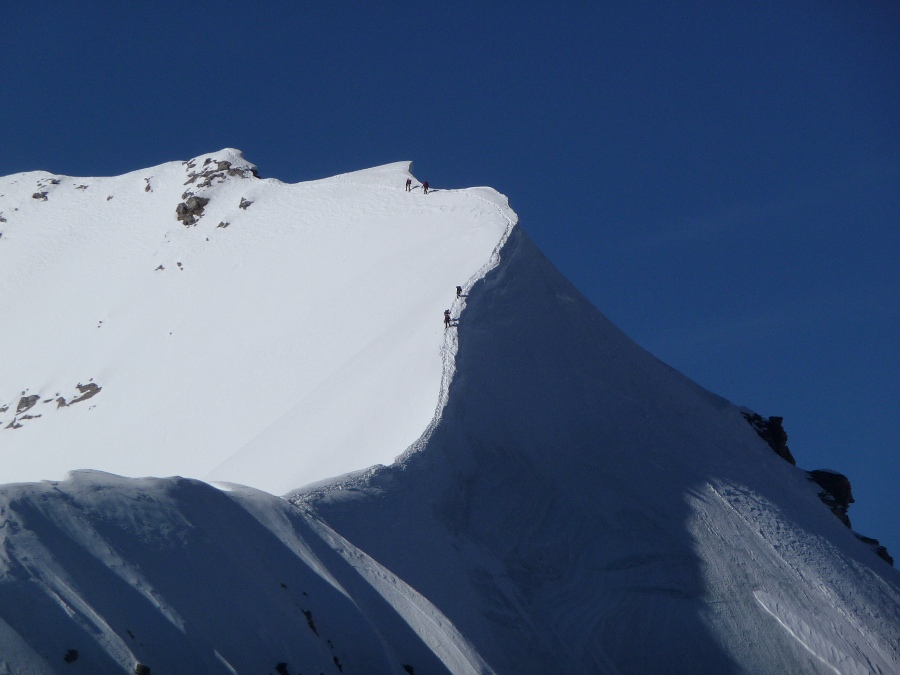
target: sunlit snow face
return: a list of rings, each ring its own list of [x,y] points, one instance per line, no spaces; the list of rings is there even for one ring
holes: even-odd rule
[[[0,467],[0,482],[62,477],[67,470],[88,467],[126,475],[184,475],[247,483],[276,492],[378,463],[389,463],[423,433],[434,416],[445,369],[441,312],[455,298],[454,287],[480,275],[509,226],[504,199],[489,190],[436,191],[427,202],[421,190],[405,191],[409,164],[400,163],[297,185],[262,179],[238,151],[225,150],[185,162],[174,162],[113,178],[73,178],[26,173],[2,181],[3,247],[0,251],[0,308],[17,331],[3,331],[0,348],[19,357],[0,363],[0,432],[14,459]]]

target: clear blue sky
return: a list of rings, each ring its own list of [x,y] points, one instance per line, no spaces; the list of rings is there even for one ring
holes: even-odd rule
[[[765,415],[783,415],[792,450],[803,468],[833,468],[849,474],[858,503],[850,511],[856,530],[880,538],[900,561],[900,392],[898,386],[900,215],[900,4],[892,0],[821,0],[521,3],[89,2],[73,3],[2,3],[0,22],[0,175],[36,169],[78,176],[110,175],[236,146],[267,175],[294,182],[410,158],[417,176],[440,188],[490,184],[509,196],[526,230],[550,258],[602,311],[642,345],[707,388]]]

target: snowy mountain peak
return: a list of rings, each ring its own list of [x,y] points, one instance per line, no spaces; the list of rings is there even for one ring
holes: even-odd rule
[[[15,328],[1,334],[0,389],[0,482],[59,478],[77,468],[68,480],[7,485],[0,489],[0,671],[23,672],[191,672],[564,673],[733,672],[900,672],[900,576],[826,509],[810,476],[790,463],[780,420],[748,424],[745,412],[652,357],[599,313],[545,258],[520,227],[504,196],[488,188],[425,191],[406,161],[296,185],[260,178],[235,150],[110,178],[78,179],[26,173],[0,180],[0,314]]]
[[[247,171],[256,173],[257,167],[245,159],[242,151],[234,148],[225,148],[217,152],[199,156],[185,162],[184,165],[189,169],[195,169],[198,167],[202,169],[211,168],[211,165],[215,165],[216,170],[224,170],[233,169]]]

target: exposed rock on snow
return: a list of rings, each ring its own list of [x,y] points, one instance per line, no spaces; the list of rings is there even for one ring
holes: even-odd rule
[[[232,161],[226,160],[217,160],[207,156],[203,162],[201,170],[195,171],[197,160],[192,160],[184,165],[189,169],[184,185],[196,184],[197,188],[209,187],[216,182],[222,182],[228,177],[237,177],[242,178],[259,177],[255,166],[241,160],[241,166],[232,166]]]
[[[16,413],[20,414],[32,408],[39,401],[40,397],[39,395],[35,395],[25,396],[23,395],[20,399],[17,406]]]
[[[239,151],[222,151],[229,159],[219,159],[211,157],[204,158],[201,167],[197,169],[198,159],[183,163],[187,171],[186,178],[183,184],[193,186],[193,190],[185,191],[182,195],[183,202],[176,207],[176,217],[186,226],[192,226],[196,224],[210,200],[209,198],[197,196],[195,191],[202,191],[213,186],[224,182],[230,177],[243,178],[258,178],[258,174],[255,166],[245,161]],[[251,202],[241,198],[240,208],[245,209]]]
[[[865,536],[857,532],[853,532],[855,536],[872,550],[874,553],[893,566],[894,564],[894,559],[889,553],[886,547],[879,542],[879,540]]]
[[[210,198],[199,197],[191,195],[183,202],[178,204],[176,208],[176,218],[186,226],[191,226],[196,224],[199,219],[203,214],[206,205],[210,202]]]
[[[83,385],[79,383],[76,387],[80,394],[79,396],[71,400],[68,405],[71,405],[91,398],[101,391],[101,387],[92,382],[87,383],[89,384]]]
[[[815,470],[809,472],[810,478],[824,489],[818,493],[821,500],[846,527],[853,528],[847,512],[850,504],[854,503],[849,479],[841,473],[830,470]],[[786,444],[787,435],[783,428],[783,418],[779,417],[766,418],[743,408],[741,413],[764,441],[780,456],[793,465],[797,464]],[[858,538],[869,546],[881,558],[893,565],[893,559],[885,548],[877,540],[855,533]]]
[[[21,428],[24,421],[41,418],[47,410],[46,404],[56,403],[54,410],[69,406],[91,398],[101,391],[102,387],[93,382],[86,384],[77,384],[74,389],[79,393],[70,395],[71,400],[67,401],[66,397],[57,393],[52,397],[41,400],[41,394],[26,395],[24,391],[15,408],[15,416],[4,428],[11,429]],[[35,414],[23,414],[33,409],[39,404],[42,404],[42,412]],[[11,409],[9,403],[0,407],[0,415]],[[4,421],[0,419],[0,425]]]
[[[851,525],[847,512],[850,504],[854,503],[850,481],[845,475],[829,470],[814,470],[808,472],[811,479],[824,489],[819,492],[820,499],[831,509],[835,516],[850,529]]]
[[[796,466],[796,462],[787,445],[788,436],[783,427],[783,417],[774,417],[765,418],[756,413],[746,410],[742,410],[743,415],[758,434],[776,453],[791,464]]]

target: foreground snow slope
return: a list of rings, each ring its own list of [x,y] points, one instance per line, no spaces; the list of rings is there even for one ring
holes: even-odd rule
[[[295,185],[256,178],[254,168],[233,149],[183,162],[175,162],[113,178],[73,178],[38,172],[0,178],[0,313],[4,324],[0,343],[0,482],[62,478],[68,470],[88,468],[134,476],[171,474],[239,482],[279,494],[315,480],[391,461],[419,436],[433,416],[442,378],[443,310],[452,304],[456,284],[464,285],[486,263],[511,222],[505,199],[490,189],[406,193],[407,162]],[[191,195],[210,200],[201,211],[177,220],[178,204],[190,205]]]
[[[5,486],[0,493],[0,672],[21,675],[52,673],[134,673],[137,663],[149,667],[152,673],[408,673],[403,666],[412,666],[415,672],[487,672],[487,666],[440,612],[412,589],[319,522],[277,497],[247,488],[222,491],[201,482],[182,479],[126,479],[96,472],[77,472],[65,482]]]
[[[704,390],[644,351],[607,321],[546,260],[518,228],[502,252],[500,266],[472,289],[458,329],[457,374],[450,387],[448,404],[434,430],[397,465],[377,469],[329,488],[308,491],[293,498],[434,602],[500,673],[670,673],[895,673],[900,670],[900,575],[865,547],[820,502],[805,473],[782,460],[757,436],[734,405]]]

